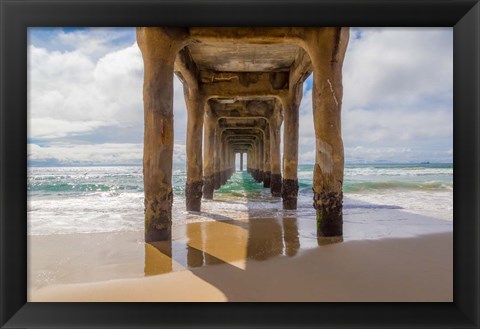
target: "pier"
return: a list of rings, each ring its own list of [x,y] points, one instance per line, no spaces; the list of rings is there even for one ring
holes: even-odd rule
[[[243,156],[246,155],[246,168],[253,178],[271,190],[272,196],[282,198],[284,210],[293,210],[297,208],[298,181],[297,176],[299,128],[299,108],[303,93],[304,80],[313,73],[312,102],[316,144],[313,186],[313,206],[316,210],[317,236],[338,238],[343,236],[342,200],[342,188],[344,169],[344,153],[341,133],[342,79],[342,66],[349,38],[349,28],[172,28],[138,27],[136,33],[144,64],[144,148],[145,242],[171,240],[172,210],[172,163],[174,142],[173,123],[173,80],[174,74],[182,81],[188,115],[186,140],[187,172],[185,192],[187,211],[201,211],[202,198],[213,199],[215,190],[224,185],[235,170],[235,155],[241,154],[241,170],[243,170]],[[283,160],[280,159],[280,147],[283,139]]]

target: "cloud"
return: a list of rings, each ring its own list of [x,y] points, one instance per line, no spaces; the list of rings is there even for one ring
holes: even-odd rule
[[[381,152],[385,153],[384,157],[396,161],[452,161],[447,152],[453,145],[453,35],[451,28],[392,28],[378,29],[380,28],[351,29],[351,37],[345,58],[343,74],[344,95],[342,109],[342,135],[344,142],[346,159],[354,160],[358,159],[375,161],[382,158]],[[313,122],[312,91],[305,86],[311,84],[312,76],[305,82],[304,94],[300,107],[300,132],[299,161],[309,163],[314,163],[315,132]],[[409,156],[405,157],[405,151],[410,149]]]
[[[442,151],[415,149],[407,147],[381,147],[377,148],[373,147],[368,147],[358,146],[356,147],[349,147],[345,148],[345,157],[347,161],[354,162],[371,162],[373,161],[378,162],[382,161],[395,162],[412,162],[427,161],[433,158],[440,162],[448,162],[451,158],[450,150]]]
[[[362,106],[372,107],[383,104],[400,104],[410,105],[426,97],[446,95],[451,95],[453,86],[453,34],[451,28],[391,28],[371,30],[367,28],[362,30],[363,36],[359,39],[351,39],[344,62],[344,104],[346,108]]]
[[[126,48],[107,54],[96,62],[85,54],[74,51],[68,52],[49,51],[29,46],[29,117],[31,121],[30,138],[45,138],[63,136],[94,130],[106,126],[122,126],[143,125],[142,87],[143,77],[143,63],[137,46],[134,44]],[[61,122],[68,123],[60,126],[61,134],[56,129],[55,122]]]
[[[73,52],[73,51],[87,55],[95,61],[101,57],[113,51],[117,51],[130,45],[135,42],[135,33],[134,28],[123,28],[99,27],[97,28],[29,28],[28,33],[29,44],[40,48],[49,49],[50,51]]]
[[[40,163],[56,159],[57,163],[90,163],[97,160],[99,164],[141,162],[143,135],[143,62],[136,42],[134,28],[94,28],[90,29],[29,29],[28,69],[28,90],[29,139],[32,140],[30,161]],[[397,161],[416,161],[441,161],[451,161],[453,144],[452,111],[453,42],[452,28],[371,28],[359,29],[353,28],[343,70],[344,95],[343,99],[342,128],[346,159],[363,161],[387,158]],[[313,163],[315,143],[311,96],[311,76],[304,85],[304,95],[300,106],[299,163]],[[187,114],[181,81],[174,78],[174,106],[175,162],[185,161],[186,122]],[[113,159],[116,151],[119,159]]]
[[[111,142],[122,141],[139,142],[143,141],[143,61],[136,41],[121,48],[115,47],[98,58],[90,49],[99,45],[105,50],[117,37],[112,37],[108,29],[99,31],[92,29],[86,31],[82,30],[70,33],[65,33],[57,31],[51,32],[61,44],[78,44],[75,49],[62,51],[43,48],[30,44],[28,53],[29,69],[28,73],[29,89],[28,94],[29,138],[55,142],[60,138],[64,141],[74,138],[76,141],[95,142],[107,141]],[[174,103],[175,131],[175,141],[184,143],[186,138],[186,109],[181,82],[176,77],[174,81],[175,99]],[[134,34],[134,30],[130,28],[130,34]]]
[[[34,143],[29,143],[27,149],[27,157],[30,164],[39,165],[56,165],[60,164],[69,165],[141,165],[143,157],[143,144],[127,143],[82,144],[57,143],[47,146],[41,146]],[[174,163],[180,165],[185,163],[185,145],[174,144]]]

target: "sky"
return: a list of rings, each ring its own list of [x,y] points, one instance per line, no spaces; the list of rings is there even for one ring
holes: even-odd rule
[[[28,32],[28,159],[30,166],[57,165],[141,165],[143,153],[143,64],[141,54],[136,42],[134,28],[30,28]],[[349,42],[343,68],[344,93],[342,111],[342,133],[345,149],[346,163],[403,162],[453,162],[453,28],[351,28]],[[311,96],[312,76],[305,80],[300,110],[299,164],[314,164],[315,144]],[[175,134],[174,163],[179,166],[185,164],[186,109],[181,82],[174,78],[174,130]]]

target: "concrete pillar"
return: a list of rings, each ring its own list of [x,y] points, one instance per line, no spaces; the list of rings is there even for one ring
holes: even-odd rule
[[[238,153],[240,154],[240,172],[243,172],[243,152]]]
[[[214,156],[214,187],[215,189],[219,189],[221,185],[221,148],[222,141],[221,140],[221,130],[219,126],[217,121],[215,124],[215,135]]]
[[[187,173],[185,193],[186,201],[186,211],[201,211],[201,203],[203,180],[202,138],[204,114],[205,98],[200,95],[197,88],[190,86],[184,86],[184,92],[188,115],[187,120],[186,147],[186,159]]]
[[[253,144],[251,152],[251,175],[256,181],[256,153],[257,155],[256,146],[257,143],[256,138],[253,142]]]
[[[230,144],[229,146],[229,178],[231,177],[233,173],[232,166],[232,154],[234,154],[232,149]]]
[[[222,140],[221,149],[222,147],[221,156],[221,185],[223,185],[226,183],[227,179],[227,159],[228,155],[227,154],[228,152],[227,143],[224,137],[222,135]]]
[[[264,178],[264,138],[262,135],[259,142],[259,182],[263,182]]]
[[[233,148],[232,145],[229,146],[230,150],[230,177],[234,174],[235,170],[235,153]]]
[[[264,144],[263,142],[264,150],[264,161],[263,173],[264,171],[263,178],[263,187],[266,188],[270,188],[271,186],[271,170],[270,149],[270,137],[269,124],[267,124],[264,131]]]
[[[282,185],[282,181],[280,161],[280,129],[283,118],[282,117],[280,108],[281,104],[277,102],[276,105],[276,110],[270,118],[269,122],[270,138],[270,150],[271,172],[271,192],[272,196],[277,197],[281,196]]]
[[[226,158],[225,181],[226,181],[230,178],[231,170],[231,150],[230,145],[227,141],[226,144]]]
[[[259,137],[256,142],[256,153],[255,157],[256,161],[256,165],[255,178],[258,183],[263,182],[263,138]]]
[[[173,85],[174,63],[177,52],[181,49],[182,45],[178,40],[177,29],[149,28],[139,27],[136,31],[138,44],[142,54],[144,65],[144,83],[143,88],[144,110],[144,155],[143,160],[145,219],[145,242],[171,240],[172,204],[173,200],[172,185],[172,162],[174,141],[173,122]]]
[[[284,120],[284,136],[283,140],[284,144],[283,161],[283,179],[282,188],[283,208],[289,210],[293,210],[297,208],[298,182],[297,176],[298,158],[298,140],[299,118],[299,107],[302,96],[302,85],[301,83],[294,86],[290,86],[290,90],[288,96],[282,99]]]
[[[258,176],[257,162],[258,160],[258,139],[256,138],[254,142],[253,153],[253,162],[252,171],[252,175],[255,180],[257,180]]]
[[[342,79],[342,67],[345,53],[349,38],[349,28],[322,28],[310,31],[307,35],[307,50],[311,58],[314,70],[313,79],[313,111],[316,141],[316,151],[313,184],[314,198],[314,206],[317,212],[317,236],[322,237],[334,237],[341,238],[343,234],[343,196],[342,189],[344,169],[344,151],[341,133],[341,108],[343,92]]]
[[[215,128],[216,120],[210,110],[205,113],[204,143],[204,171],[203,178],[204,182],[203,189],[203,197],[206,199],[213,199],[214,186],[215,160]]]

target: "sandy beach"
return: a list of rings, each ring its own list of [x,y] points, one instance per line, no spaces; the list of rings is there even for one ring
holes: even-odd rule
[[[425,218],[410,213],[420,226],[431,225],[437,221],[442,232],[405,237],[345,241],[331,244],[318,240],[310,233],[312,218],[273,218],[246,220],[193,222],[175,229],[173,242],[152,245],[144,244],[141,232],[76,234],[30,237],[29,301],[87,302],[134,301],[140,302],[159,301],[379,301],[451,302],[453,298],[453,251],[451,226],[442,226],[443,221]],[[399,210],[385,210],[392,215]]]

